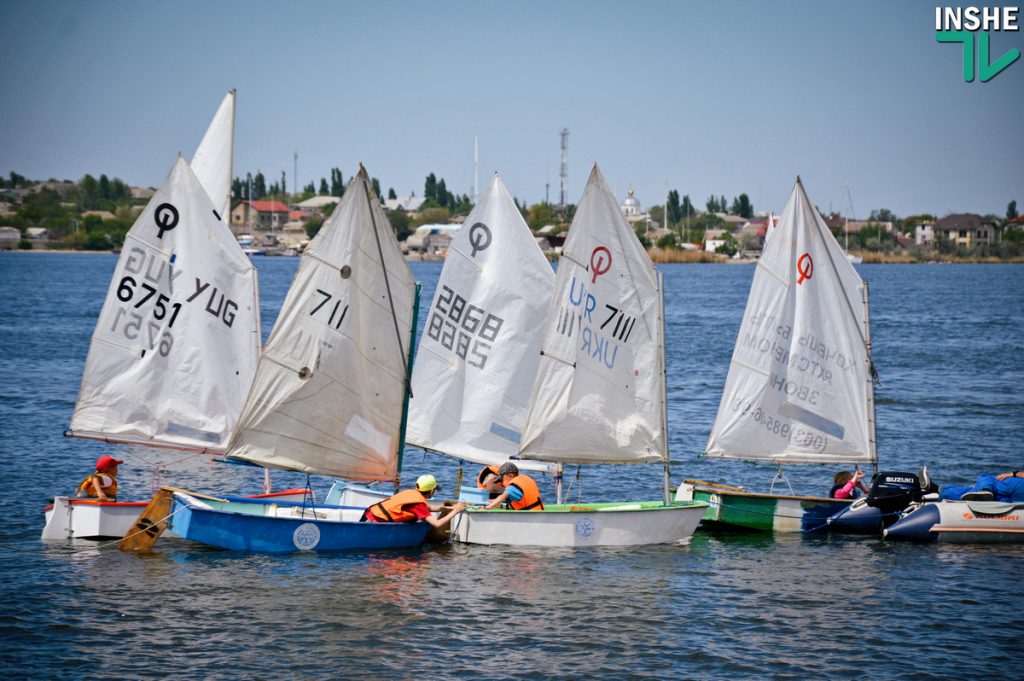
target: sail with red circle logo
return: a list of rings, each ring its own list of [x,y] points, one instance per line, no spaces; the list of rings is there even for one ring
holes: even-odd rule
[[[664,401],[665,395],[663,352],[664,337],[661,310],[661,288],[658,274],[595,164],[572,222],[559,263],[541,347],[541,361],[534,384],[520,451],[521,458],[570,463],[633,462],[655,461],[666,457]]]
[[[874,437],[874,413],[866,286],[807,196],[799,177],[778,223],[757,265],[718,412],[705,450],[709,457],[799,463],[874,463],[877,459]]]

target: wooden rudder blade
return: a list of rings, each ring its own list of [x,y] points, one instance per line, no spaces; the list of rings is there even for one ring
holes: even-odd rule
[[[167,527],[173,498],[173,491],[167,488],[160,488],[118,545],[122,551],[148,551]]]

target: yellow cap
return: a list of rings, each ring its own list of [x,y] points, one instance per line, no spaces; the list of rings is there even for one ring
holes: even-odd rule
[[[416,486],[419,491],[424,492],[431,491],[438,487],[437,479],[432,474],[423,474],[417,479]]]

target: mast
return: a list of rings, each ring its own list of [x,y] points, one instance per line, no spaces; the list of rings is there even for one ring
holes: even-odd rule
[[[867,414],[868,418],[869,442],[869,448],[873,477],[878,471],[877,440],[876,433],[875,404],[873,390],[875,372],[871,353],[868,282],[863,282],[862,295],[864,319],[865,351],[869,369],[866,376],[868,404]]]
[[[222,217],[234,235],[234,231],[231,228],[231,222],[230,217],[232,193],[233,175],[233,152],[235,133],[235,114],[237,103],[237,91],[234,87],[231,91],[232,96],[231,119],[231,126],[228,161],[229,170],[228,177],[229,181],[227,190],[228,194],[228,215]]]
[[[395,488],[398,489],[400,485],[400,477],[403,460],[408,414],[409,402],[411,395],[411,383],[407,379],[403,402],[402,416],[399,433],[398,454],[395,482]],[[407,361],[407,376],[411,376],[413,371],[414,355],[413,347],[416,336],[420,301],[421,283],[416,281],[411,329],[410,344]]]
[[[670,505],[670,463],[668,447],[667,402],[667,368],[665,354],[665,328],[664,295],[664,276],[662,272],[657,272],[659,308],[659,319],[658,324],[660,337],[659,350],[659,357],[662,380],[661,401],[662,413],[663,445],[662,452],[664,477],[663,482],[663,499],[666,506]]]

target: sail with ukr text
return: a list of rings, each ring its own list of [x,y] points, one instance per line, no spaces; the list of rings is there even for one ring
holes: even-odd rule
[[[451,242],[432,304],[424,316],[424,331],[418,349],[413,373],[407,437],[409,443],[478,463],[499,465],[517,454],[539,357],[540,341],[555,274],[501,180],[496,174],[490,185]],[[524,461],[521,468],[543,470],[550,465]]]
[[[664,404],[663,330],[659,281],[655,267],[623,215],[618,204],[595,163],[572,223],[559,263],[551,302],[546,319],[541,361],[533,389],[520,454],[525,459],[579,463],[617,462],[628,463],[664,460],[667,451]]]
[[[776,228],[757,264],[718,412],[706,448],[708,457],[800,463],[874,463],[877,459],[874,440],[872,379],[865,285],[807,196],[799,177]]]
[[[191,167],[213,203],[214,207],[222,221],[228,224],[230,215],[235,105],[235,91],[231,90],[225,96],[192,158]]]
[[[92,340],[68,435],[116,442],[196,450],[223,451],[236,423],[258,361],[260,342],[256,271],[225,224],[217,218],[208,195],[184,159],[179,157],[166,179],[127,234]]]
[[[398,469],[398,445],[407,381],[407,364],[416,285],[365,170],[361,168],[328,221],[305,249],[296,274],[267,343],[237,431],[230,444],[228,456],[265,466],[338,476],[357,481],[394,480]]]

